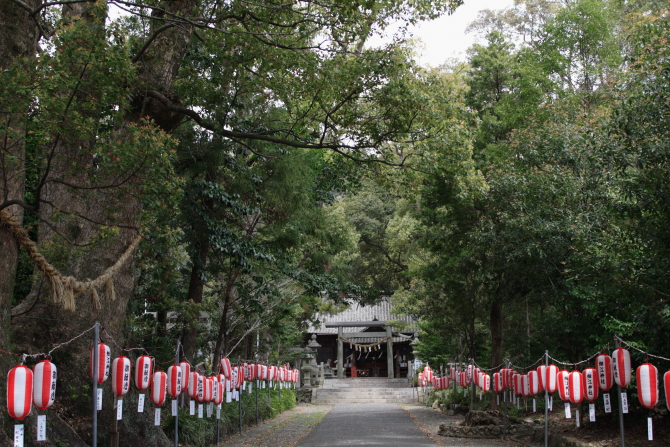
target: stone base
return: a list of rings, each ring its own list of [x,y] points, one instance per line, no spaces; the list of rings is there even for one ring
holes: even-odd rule
[[[438,435],[450,437],[467,438],[501,438],[503,431],[503,427],[498,425],[466,426],[452,425],[442,423],[439,428]],[[507,426],[507,435],[519,437],[532,436],[534,431],[535,427],[531,425],[521,424],[516,424]]]
[[[312,389],[299,389],[297,390],[296,391],[296,397],[297,403],[311,403],[312,399]]]

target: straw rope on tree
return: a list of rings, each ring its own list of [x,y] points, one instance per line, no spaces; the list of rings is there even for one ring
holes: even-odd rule
[[[84,292],[90,292],[95,306],[99,309],[101,305],[98,291],[104,287],[105,295],[108,300],[115,300],[116,296],[113,283],[113,277],[133,254],[141,239],[141,235],[138,234],[118,260],[94,280],[80,281],[72,276],[64,276],[60,271],[50,264],[38,250],[36,243],[30,239],[27,231],[5,210],[0,210],[0,226],[7,228],[25,250],[30,258],[47,279],[50,287],[52,300],[58,304],[62,304],[66,310],[75,311],[75,295]]]

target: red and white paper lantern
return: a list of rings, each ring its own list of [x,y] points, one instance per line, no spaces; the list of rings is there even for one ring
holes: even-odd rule
[[[636,374],[639,400],[642,406],[651,409],[657,404],[659,399],[658,378],[658,372],[656,367],[649,363],[644,363],[637,368]]]
[[[664,374],[664,388],[666,401],[666,405],[669,411],[670,409],[670,370]]]
[[[196,371],[191,371],[189,378],[189,383],[187,388],[187,392],[188,396],[192,399],[197,399],[198,393],[198,387],[200,374]]]
[[[114,359],[112,366],[112,392],[118,397],[123,397],[130,390],[131,374],[131,363],[130,359],[124,356],[121,356]]]
[[[558,390],[559,386],[558,379],[557,374],[558,376],[558,367],[554,364],[547,366],[545,373],[545,380],[546,390],[549,394],[553,394]]]
[[[537,370],[532,370],[528,372],[529,395],[530,396],[536,396],[541,390],[539,374]]]
[[[146,391],[149,387],[151,382],[153,370],[153,359],[147,355],[143,355],[138,357],[136,361],[134,379],[135,377],[135,384],[136,388],[140,391]]]
[[[604,391],[609,391],[613,385],[614,381],[613,376],[613,366],[612,359],[609,355],[605,354],[597,355],[596,362],[596,367],[598,376],[598,380],[599,388]]]
[[[182,390],[182,381],[183,383],[182,369],[180,365],[173,365],[168,368],[167,375],[167,391],[168,395],[172,398],[177,398],[181,394]]]
[[[539,391],[544,391],[546,388],[546,370],[547,366],[545,365],[540,365],[537,369],[536,371],[538,375],[539,387]]]
[[[569,376],[570,373],[566,370],[562,370],[557,373],[556,377],[558,388],[559,396],[564,402],[568,402],[570,399]]]
[[[213,398],[213,382],[212,378],[209,378],[205,377],[203,383],[204,387],[204,391],[203,402],[212,402]]]
[[[7,383],[7,402],[9,415],[16,420],[23,420],[30,412],[32,408],[33,388],[33,372],[27,367],[23,365],[18,365],[11,369],[8,374]]]
[[[48,360],[44,360],[35,365],[33,373],[33,401],[36,407],[41,410],[45,410],[53,404],[55,399],[57,372],[56,366]]]
[[[232,375],[232,368],[229,359],[224,357],[220,361],[220,370],[223,375],[227,377],[226,378],[230,379]]]
[[[583,380],[582,373],[578,371],[573,371],[569,373],[569,378],[568,382],[569,388],[569,401],[576,405],[580,404],[584,397],[584,384]]]
[[[627,387],[631,380],[632,371],[630,354],[629,351],[623,348],[616,348],[613,354],[612,359],[614,380],[620,387]]]
[[[167,378],[167,374],[162,371],[156,371],[153,375],[152,379],[151,392],[150,394],[152,402],[157,406],[162,406],[164,403],[166,398]]]
[[[522,374],[524,375],[521,375],[521,387],[523,397],[527,397],[526,398],[530,396],[530,387],[529,378],[527,374]]]
[[[480,377],[481,388],[484,393],[488,393],[490,391],[491,383],[491,379],[490,375],[486,374],[482,374],[481,379]]]
[[[187,361],[183,361],[179,363],[182,373],[182,391],[187,390],[188,388],[191,375],[191,366]]]
[[[198,374],[198,376],[196,380],[196,400],[201,403],[205,402],[206,392],[206,379],[203,374]]]
[[[220,405],[223,401],[224,395],[224,387],[223,383],[218,380],[215,383],[215,388],[216,392],[214,396],[214,402],[216,405]],[[225,382],[225,377],[223,379]]]
[[[96,380],[98,384],[104,383],[107,379],[109,375],[110,366],[111,362],[111,352],[109,347],[104,343],[98,343],[98,375]],[[89,373],[89,377],[93,378],[93,369],[94,348],[91,348],[90,352]]]
[[[497,372],[493,374],[493,386],[494,392],[499,393],[503,391],[504,390],[503,383],[503,376],[502,372]]]
[[[523,383],[523,375],[515,372],[513,376],[513,382],[514,386],[513,390],[516,395],[519,396],[523,395],[524,390]]]
[[[590,402],[595,402],[597,399],[599,394],[598,373],[595,368],[586,368],[582,374],[584,386],[584,397]]]

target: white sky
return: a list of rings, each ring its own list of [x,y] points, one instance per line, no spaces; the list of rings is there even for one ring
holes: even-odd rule
[[[408,37],[412,36],[421,40],[424,48],[417,44],[418,62],[422,65],[429,65],[435,67],[441,64],[449,58],[457,58],[463,61],[466,56],[465,52],[476,40],[474,33],[466,34],[465,29],[467,25],[476,19],[479,11],[485,9],[498,10],[514,6],[514,0],[465,0],[464,4],[457,8],[451,16],[446,15],[433,21],[423,22],[414,27],[410,27],[408,31]],[[374,46],[377,40],[371,38],[370,45]]]

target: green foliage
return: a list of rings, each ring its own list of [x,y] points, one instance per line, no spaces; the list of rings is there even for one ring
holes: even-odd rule
[[[188,407],[179,410],[179,438],[180,444],[188,445],[194,447],[204,447],[209,446],[216,442],[217,423],[215,407],[211,418],[198,418],[196,409],[196,415],[191,416]],[[268,389],[259,389],[258,394],[258,413],[260,421],[271,419],[283,412],[292,409],[296,404],[295,392],[291,389],[270,390],[270,398],[268,398]],[[219,422],[220,435],[223,440],[229,435],[236,434],[239,429],[240,411],[238,402],[222,403],[221,418]],[[256,388],[251,395],[242,391],[242,425],[246,428],[256,424]],[[162,423],[166,436],[170,438],[174,437],[174,424],[175,418],[169,416],[169,412],[162,412],[167,414]],[[206,403],[203,412],[206,417]]]

